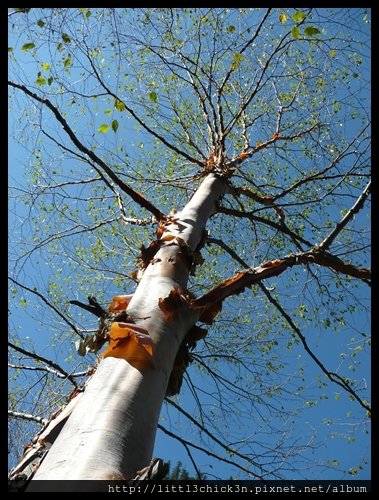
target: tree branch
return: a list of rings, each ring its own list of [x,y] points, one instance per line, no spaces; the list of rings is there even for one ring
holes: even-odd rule
[[[126,103],[110,90],[103,81],[100,76],[96,68],[93,63],[93,59],[87,54],[86,55],[92,68],[100,84],[108,94],[118,101],[122,103],[125,107],[125,108],[132,116],[147,132],[155,137],[167,147],[186,159],[190,162],[203,166],[203,163],[195,158],[192,157],[169,142],[162,136],[157,133],[143,122],[134,111],[133,109],[129,107]]]
[[[167,435],[177,440],[185,446],[186,445],[196,449],[206,454],[207,455],[229,464],[256,478],[258,479],[262,479],[261,476],[242,466],[237,463],[230,460],[222,457],[214,453],[207,449],[194,444],[194,443],[186,440],[173,433],[164,427],[160,424],[158,424],[158,429],[165,433]]]
[[[33,353],[13,344],[12,342],[8,341],[8,346],[20,353],[28,357],[44,363],[49,366],[58,371],[66,378],[78,389],[78,385],[71,374],[68,373],[56,363],[40,355]]]
[[[70,321],[52,304],[40,293],[39,292],[28,287],[20,283],[11,277],[8,277],[9,281],[10,280],[18,286],[19,286],[23,289],[28,291],[33,294],[37,296],[47,305],[60,317],[83,339],[84,338],[83,336],[71,321]]]
[[[330,234],[318,245],[318,249],[323,251],[327,250],[334,240],[351,219],[356,214],[360,211],[364,204],[371,191],[371,180],[366,186],[354,205],[350,209],[336,226]]]
[[[312,248],[313,244],[304,238],[298,235],[292,231],[285,225],[280,224],[265,218],[257,216],[252,213],[248,212],[243,212],[225,207],[219,205],[218,212],[237,217],[246,218],[250,219],[251,221],[261,223],[269,226],[283,233],[288,235],[292,240],[296,240],[308,246]]]
[[[315,263],[319,265],[328,267],[336,271],[368,281],[371,277],[371,270],[364,268],[359,268],[351,264],[347,264],[337,257],[325,252],[320,251],[315,247],[309,251],[289,255],[281,259],[265,262],[253,269],[238,272],[235,276],[226,280],[205,294],[201,297],[191,301],[193,307],[207,308],[214,304],[220,303],[229,296],[241,293],[245,288],[268,278],[279,275],[289,267],[296,265],[310,263]]]
[[[268,299],[270,303],[274,305],[284,318],[299,338],[305,350],[328,378],[328,379],[341,387],[356,399],[364,409],[371,413],[371,407],[365,403],[345,380],[345,379],[336,373],[328,370],[325,367],[322,363],[309,347],[304,336],[288,314],[282,307],[278,301],[276,300],[262,283],[258,283],[259,286]]]
[[[41,417],[35,416],[34,415],[17,412],[10,410],[8,410],[8,415],[14,417],[21,419],[32,421],[36,422],[42,425],[45,425],[50,421]]]
[[[11,81],[7,81],[9,85],[22,91],[29,96],[49,108],[53,113],[58,121],[62,126],[64,130],[76,147],[90,158],[94,162],[101,167],[114,182],[139,205],[150,212],[159,220],[164,218],[164,214],[149,201],[143,197],[141,193],[135,191],[117,176],[107,164],[92,151],[82,144],[78,139],[75,134],[57,108],[47,99],[42,98],[28,89],[26,86],[15,83]]]
[[[236,451],[231,449],[231,448],[220,440],[209,431],[205,426],[201,424],[187,412],[169,398],[165,398],[165,401],[172,406],[181,413],[196,426],[229,454],[232,453],[242,459],[252,464],[257,467],[260,467],[259,464],[255,463],[251,458]]]

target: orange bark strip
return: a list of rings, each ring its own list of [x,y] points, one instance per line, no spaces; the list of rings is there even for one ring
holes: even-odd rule
[[[113,298],[110,305],[108,309],[110,313],[111,312],[115,312],[124,311],[127,307],[129,304],[132,297],[132,295],[118,295],[114,297]]]
[[[177,310],[183,303],[187,302],[187,298],[185,296],[179,288],[175,288],[171,290],[168,296],[164,298],[159,298],[159,307],[163,312],[165,317],[168,321],[172,320],[175,315]]]
[[[139,328],[132,324],[119,322],[115,322],[111,324],[110,335],[110,342],[108,347],[103,353],[104,358],[111,356],[112,357],[124,359],[132,364],[136,364],[140,367],[150,364],[153,364],[153,343],[150,337],[146,334],[146,330]]]
[[[222,303],[221,301],[211,305],[210,307],[206,307],[205,311],[203,312],[199,318],[199,320],[206,324],[211,325],[215,317],[221,312],[222,307]]]
[[[334,270],[334,271],[349,275],[357,278],[369,280],[371,279],[371,270],[366,268],[360,268],[355,266],[351,264],[346,263],[339,258],[330,254],[326,252],[315,252],[310,255],[309,261],[313,262],[320,265],[328,267]]]
[[[233,277],[226,280],[198,299],[192,301],[192,305],[194,308],[203,306],[210,307],[216,303],[220,303],[226,298],[232,295],[240,293],[247,287],[263,279],[281,274],[286,268],[294,264],[290,261],[277,259],[277,260],[265,262],[253,270],[239,272]]]

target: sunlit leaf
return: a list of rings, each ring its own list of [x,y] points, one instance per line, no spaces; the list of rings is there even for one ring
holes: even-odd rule
[[[50,76],[47,81],[48,85],[50,86],[54,80],[55,79],[51,76]]]
[[[72,65],[72,61],[70,55],[69,57],[65,59],[64,63],[64,67],[67,68],[71,66]]]
[[[296,26],[291,29],[291,33],[292,35],[295,39],[299,39],[300,37],[300,29]]]
[[[282,24],[286,23],[286,22],[288,18],[288,17],[285,13],[281,13],[279,16],[279,20]]]
[[[243,59],[243,55],[241,53],[237,52],[234,56],[231,68],[233,70],[237,69]]]
[[[124,111],[125,111],[126,107],[124,103],[121,101],[117,99],[116,98],[114,105],[114,106],[117,110],[121,112]]]
[[[298,23],[304,20],[306,16],[306,14],[302,12],[298,11],[294,13],[292,17],[294,21]]]
[[[50,64],[48,63],[42,63],[41,66],[43,70],[48,71],[50,68]]]
[[[119,126],[119,124],[117,120],[113,120],[112,123],[112,129],[115,133],[116,132]]]
[[[157,97],[158,97],[156,92],[151,92],[150,91],[149,96],[150,101],[155,102],[157,101]]]
[[[47,84],[46,83],[46,79],[41,75],[39,75],[36,81],[36,84],[41,85]]]
[[[42,28],[43,27],[44,27],[46,23],[42,20],[39,20],[37,23],[38,26]]]
[[[65,33],[64,34],[63,32],[62,37],[63,42],[67,44],[71,42],[71,38]]]
[[[304,33],[307,36],[313,36],[320,33],[320,30],[313,26],[309,26],[305,28]]]
[[[25,52],[34,48],[35,46],[36,45],[32,42],[27,42],[29,43],[25,43],[22,47],[21,50]]]
[[[103,124],[98,128],[98,132],[101,133],[106,133],[108,132],[110,128],[109,125],[105,124]]]
[[[236,27],[234,25],[230,25],[229,27],[228,25],[227,31],[230,32],[234,32],[236,31]]]

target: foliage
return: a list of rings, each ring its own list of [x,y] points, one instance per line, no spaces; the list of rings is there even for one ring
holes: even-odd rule
[[[204,261],[191,278],[190,291],[198,297],[244,268],[312,249],[338,230],[325,249],[359,271],[370,266],[370,243],[368,199],[354,216],[350,209],[366,189],[370,172],[369,61],[369,13],[362,9],[141,9],[35,8],[15,10],[9,18],[9,79],[19,87],[10,86],[11,143],[10,190],[10,342],[58,363],[81,384],[94,355],[79,360],[74,346],[79,337],[97,330],[96,320],[89,313],[70,306],[69,301],[94,295],[104,307],[116,294],[134,291],[137,259],[142,245],[153,239],[158,222],[147,209],[131,199],[122,187],[122,182],[167,214],[181,208],[194,192],[215,154],[227,161],[243,158],[230,181],[230,189],[207,226],[208,238],[202,253]],[[222,311],[203,342],[198,343],[179,398],[167,399],[161,416],[161,432],[169,432],[194,454],[201,470],[214,476],[291,478],[340,477],[364,466],[364,439],[370,424],[365,409],[369,393],[369,296],[367,281],[320,264],[299,264],[224,301]],[[73,391],[72,382],[48,370],[48,365],[11,348],[10,409],[47,418]],[[31,436],[36,428],[12,419],[12,435]],[[50,101],[71,128],[79,144],[75,144],[44,100]],[[97,156],[117,176],[115,181],[80,145]],[[322,453],[319,446],[331,439],[339,441],[337,457],[331,447]],[[11,465],[25,443],[12,443]],[[359,452],[350,452],[358,435]],[[219,458],[228,467],[227,472],[216,464]],[[346,226],[338,225],[347,216]]]

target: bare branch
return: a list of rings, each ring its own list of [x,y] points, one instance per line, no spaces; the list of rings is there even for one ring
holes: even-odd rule
[[[234,209],[230,209],[226,207],[218,207],[218,211],[227,215],[231,215],[233,216],[247,218],[252,221],[264,224],[269,226],[291,237],[291,239],[296,240],[312,248],[313,244],[304,238],[291,231],[287,226],[279,224],[270,220],[253,214],[249,212],[242,212]]]
[[[246,473],[250,476],[261,479],[261,476],[244,467],[237,463],[218,455],[203,447],[197,445],[173,433],[160,424],[158,424],[158,428],[167,435],[175,439],[184,445],[186,445],[203,452],[207,455],[217,459],[225,463],[227,463],[241,470]]]
[[[244,267],[242,268],[247,268],[249,267],[245,262],[244,260],[240,258],[238,254],[229,246],[222,241],[223,240],[212,238],[207,238],[206,243],[207,244],[215,244],[222,248],[238,262]]]
[[[346,381],[345,379],[336,373],[329,371],[312,351],[309,347],[304,336],[288,314],[282,307],[278,301],[274,298],[266,287],[261,283],[257,283],[270,302],[272,303],[285,319],[299,338],[305,350],[320,368],[324,374],[328,377],[328,379],[341,387],[355,398],[363,408],[370,412],[371,412],[370,406],[363,401]]]
[[[16,417],[17,418],[36,422],[42,425],[46,425],[49,421],[49,420],[36,416],[29,414],[12,411],[13,410],[8,410],[8,415],[12,417]]]
[[[29,96],[49,108],[53,113],[58,121],[62,126],[64,130],[78,149],[88,156],[93,161],[102,168],[115,183],[138,204],[149,211],[159,220],[163,218],[164,214],[149,201],[144,198],[141,194],[135,191],[117,176],[107,164],[92,151],[81,143],[60,112],[57,107],[52,104],[49,100],[40,97],[23,85],[8,81],[9,85],[22,91]]]
[[[260,467],[259,464],[255,463],[251,458],[236,451],[232,449],[227,445],[220,440],[208,430],[205,426],[201,424],[187,412],[178,405],[175,402],[168,398],[165,398],[166,402],[172,406],[181,413],[197,427],[208,436],[228,453],[231,453],[248,462],[256,466],[256,467]]]
[[[23,289],[28,291],[33,294],[37,296],[47,305],[52,309],[53,309],[55,313],[65,321],[75,332],[78,335],[82,338],[84,338],[83,336],[71,321],[68,320],[65,315],[64,315],[52,304],[40,293],[36,290],[30,288],[22,284],[11,277],[8,277],[9,281],[10,280],[18,286],[19,286]]]
[[[364,204],[371,191],[371,180],[366,186],[354,205],[350,209],[336,226],[330,234],[318,245],[318,249],[323,251],[327,250],[337,236],[353,217],[356,214],[360,211]]]
[[[46,366],[42,367],[36,366],[31,366],[17,365],[10,363],[8,363],[8,367],[20,370],[40,371],[44,371],[50,373],[51,373],[60,378],[66,379],[68,377],[62,373],[56,370],[54,370]],[[71,375],[71,377],[78,377],[87,376],[88,374],[88,370],[85,370],[85,371],[73,373],[69,375]]]
[[[77,388],[78,386],[77,382],[73,379],[73,375],[68,373],[56,363],[42,356],[35,353],[30,352],[8,341],[8,346],[20,353],[28,357],[44,363],[50,366],[54,369],[58,371]]]
[[[110,89],[104,82],[101,78],[95,66],[94,66],[92,58],[87,54],[86,54],[92,68],[99,82],[106,92],[116,100],[122,103],[125,107],[125,108],[133,117],[147,132],[155,137],[167,147],[186,159],[190,162],[203,166],[202,162],[197,159],[192,157],[169,142],[162,136],[156,132],[144,123],[144,121],[139,118],[132,108],[129,107],[126,103],[110,90]],[[159,219],[162,217],[156,217]]]

